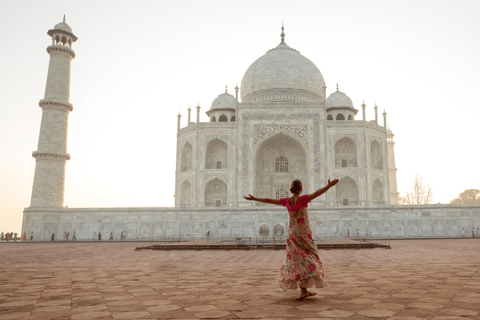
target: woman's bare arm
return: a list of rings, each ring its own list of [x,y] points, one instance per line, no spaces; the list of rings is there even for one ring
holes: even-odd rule
[[[327,191],[327,190],[336,185],[339,181],[338,179],[334,179],[331,182],[329,178],[327,186],[323,187],[324,188],[319,189],[313,193],[312,192],[309,196],[309,200],[311,201],[315,199],[317,197],[321,195]]]
[[[246,200],[262,202],[262,203],[266,203],[278,205],[281,205],[279,200],[278,199],[262,198],[257,198],[249,194],[249,197],[244,197]]]

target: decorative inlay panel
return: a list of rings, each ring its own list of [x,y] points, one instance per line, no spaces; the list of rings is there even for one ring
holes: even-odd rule
[[[228,175],[226,174],[208,174],[204,176],[204,185],[209,181],[213,179],[217,178],[221,180],[227,184],[228,186]]]
[[[347,137],[351,139],[356,142],[357,142],[357,134],[335,134],[333,135],[334,139],[334,143],[340,139],[344,137]]]
[[[254,125],[254,145],[255,145],[266,137],[276,132],[280,131],[284,131],[297,136],[308,146],[308,130],[306,125]]]

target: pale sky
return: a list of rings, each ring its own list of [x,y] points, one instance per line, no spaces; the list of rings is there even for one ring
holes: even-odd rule
[[[66,15],[66,20],[79,40],[72,46],[77,55],[72,64],[70,101],[75,109],[69,115],[68,150],[72,157],[66,164],[65,205],[72,207],[174,206],[174,190],[177,113],[182,113],[182,128],[186,123],[187,108],[191,105],[193,117],[197,103],[201,106],[201,121],[208,121],[205,111],[228,84],[230,94],[252,62],[280,43],[281,23],[285,25],[286,43],[314,62],[325,78],[328,96],[337,86],[352,99],[361,120],[361,102],[365,99],[368,120],[374,118],[374,104],[379,105],[379,113],[386,109],[388,123],[394,134],[398,187],[401,194],[405,194],[417,172],[434,190],[434,203],[447,203],[466,189],[480,188],[478,137],[480,113],[480,1],[384,1],[278,1],[197,1],[90,1],[12,1],[0,3],[0,231],[20,232],[23,208],[29,206],[36,160],[30,156],[37,146],[42,111],[37,102],[44,97],[49,58],[46,49],[52,40],[46,33]]]

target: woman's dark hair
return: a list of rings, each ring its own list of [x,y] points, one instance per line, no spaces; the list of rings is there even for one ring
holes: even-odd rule
[[[300,193],[300,189],[301,191],[303,187],[302,181],[298,179],[294,179],[291,184],[290,191],[291,193],[296,194]]]

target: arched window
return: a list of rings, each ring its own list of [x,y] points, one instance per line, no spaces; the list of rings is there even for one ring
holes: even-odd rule
[[[276,172],[288,172],[288,161],[286,157],[281,156],[276,159],[275,168]]]
[[[57,35],[55,38],[55,44],[58,45],[60,44],[60,37]]]
[[[213,116],[210,118],[210,122],[216,122],[215,116]]]
[[[276,191],[276,199],[279,199],[284,198],[289,196],[288,191],[283,188],[280,188],[280,189]]]
[[[330,114],[327,116],[327,120],[333,120],[333,116]]]
[[[352,115],[348,115],[348,120],[353,120],[353,119]]]
[[[219,122],[228,122],[228,118],[224,115],[222,114],[219,118]]]
[[[274,231],[274,235],[277,236],[284,236],[284,227],[282,225],[278,224],[276,226],[275,224]]]
[[[336,201],[337,205],[357,205],[359,201],[358,198],[358,192],[357,183],[352,178],[348,177],[343,177],[338,183],[335,188],[336,196]]]
[[[381,147],[379,142],[375,140],[371,143],[370,152],[371,156],[370,158],[371,162],[371,166],[372,168],[382,170],[383,168],[383,160]]]
[[[235,116],[234,114],[231,118],[231,122],[235,122],[236,118],[235,120]]]
[[[227,205],[227,187],[224,181],[217,178],[209,181],[205,186],[205,206],[210,207],[222,207]]]
[[[266,225],[262,225],[260,228],[260,236],[268,236],[269,234],[269,227]]]
[[[191,143],[187,142],[182,148],[181,155],[181,172],[192,170],[192,153],[193,155]]]
[[[339,113],[338,115],[337,113],[336,120],[345,120],[345,118],[343,114],[342,113]]]
[[[344,137],[337,141],[334,148],[335,152],[335,168],[350,167],[357,167],[357,155],[355,142],[351,138]]]
[[[228,148],[227,143],[217,138],[210,141],[207,146],[206,150],[206,154],[205,169],[228,169]]]
[[[372,187],[372,195],[374,204],[384,204],[384,192],[383,183],[379,180],[381,179],[377,179],[373,182]]]
[[[181,207],[190,206],[191,204],[192,196],[192,192],[190,183],[187,180],[182,183],[180,193],[180,201]]]
[[[67,40],[65,36],[64,35],[61,39],[62,46],[63,44],[64,46],[67,42]]]

